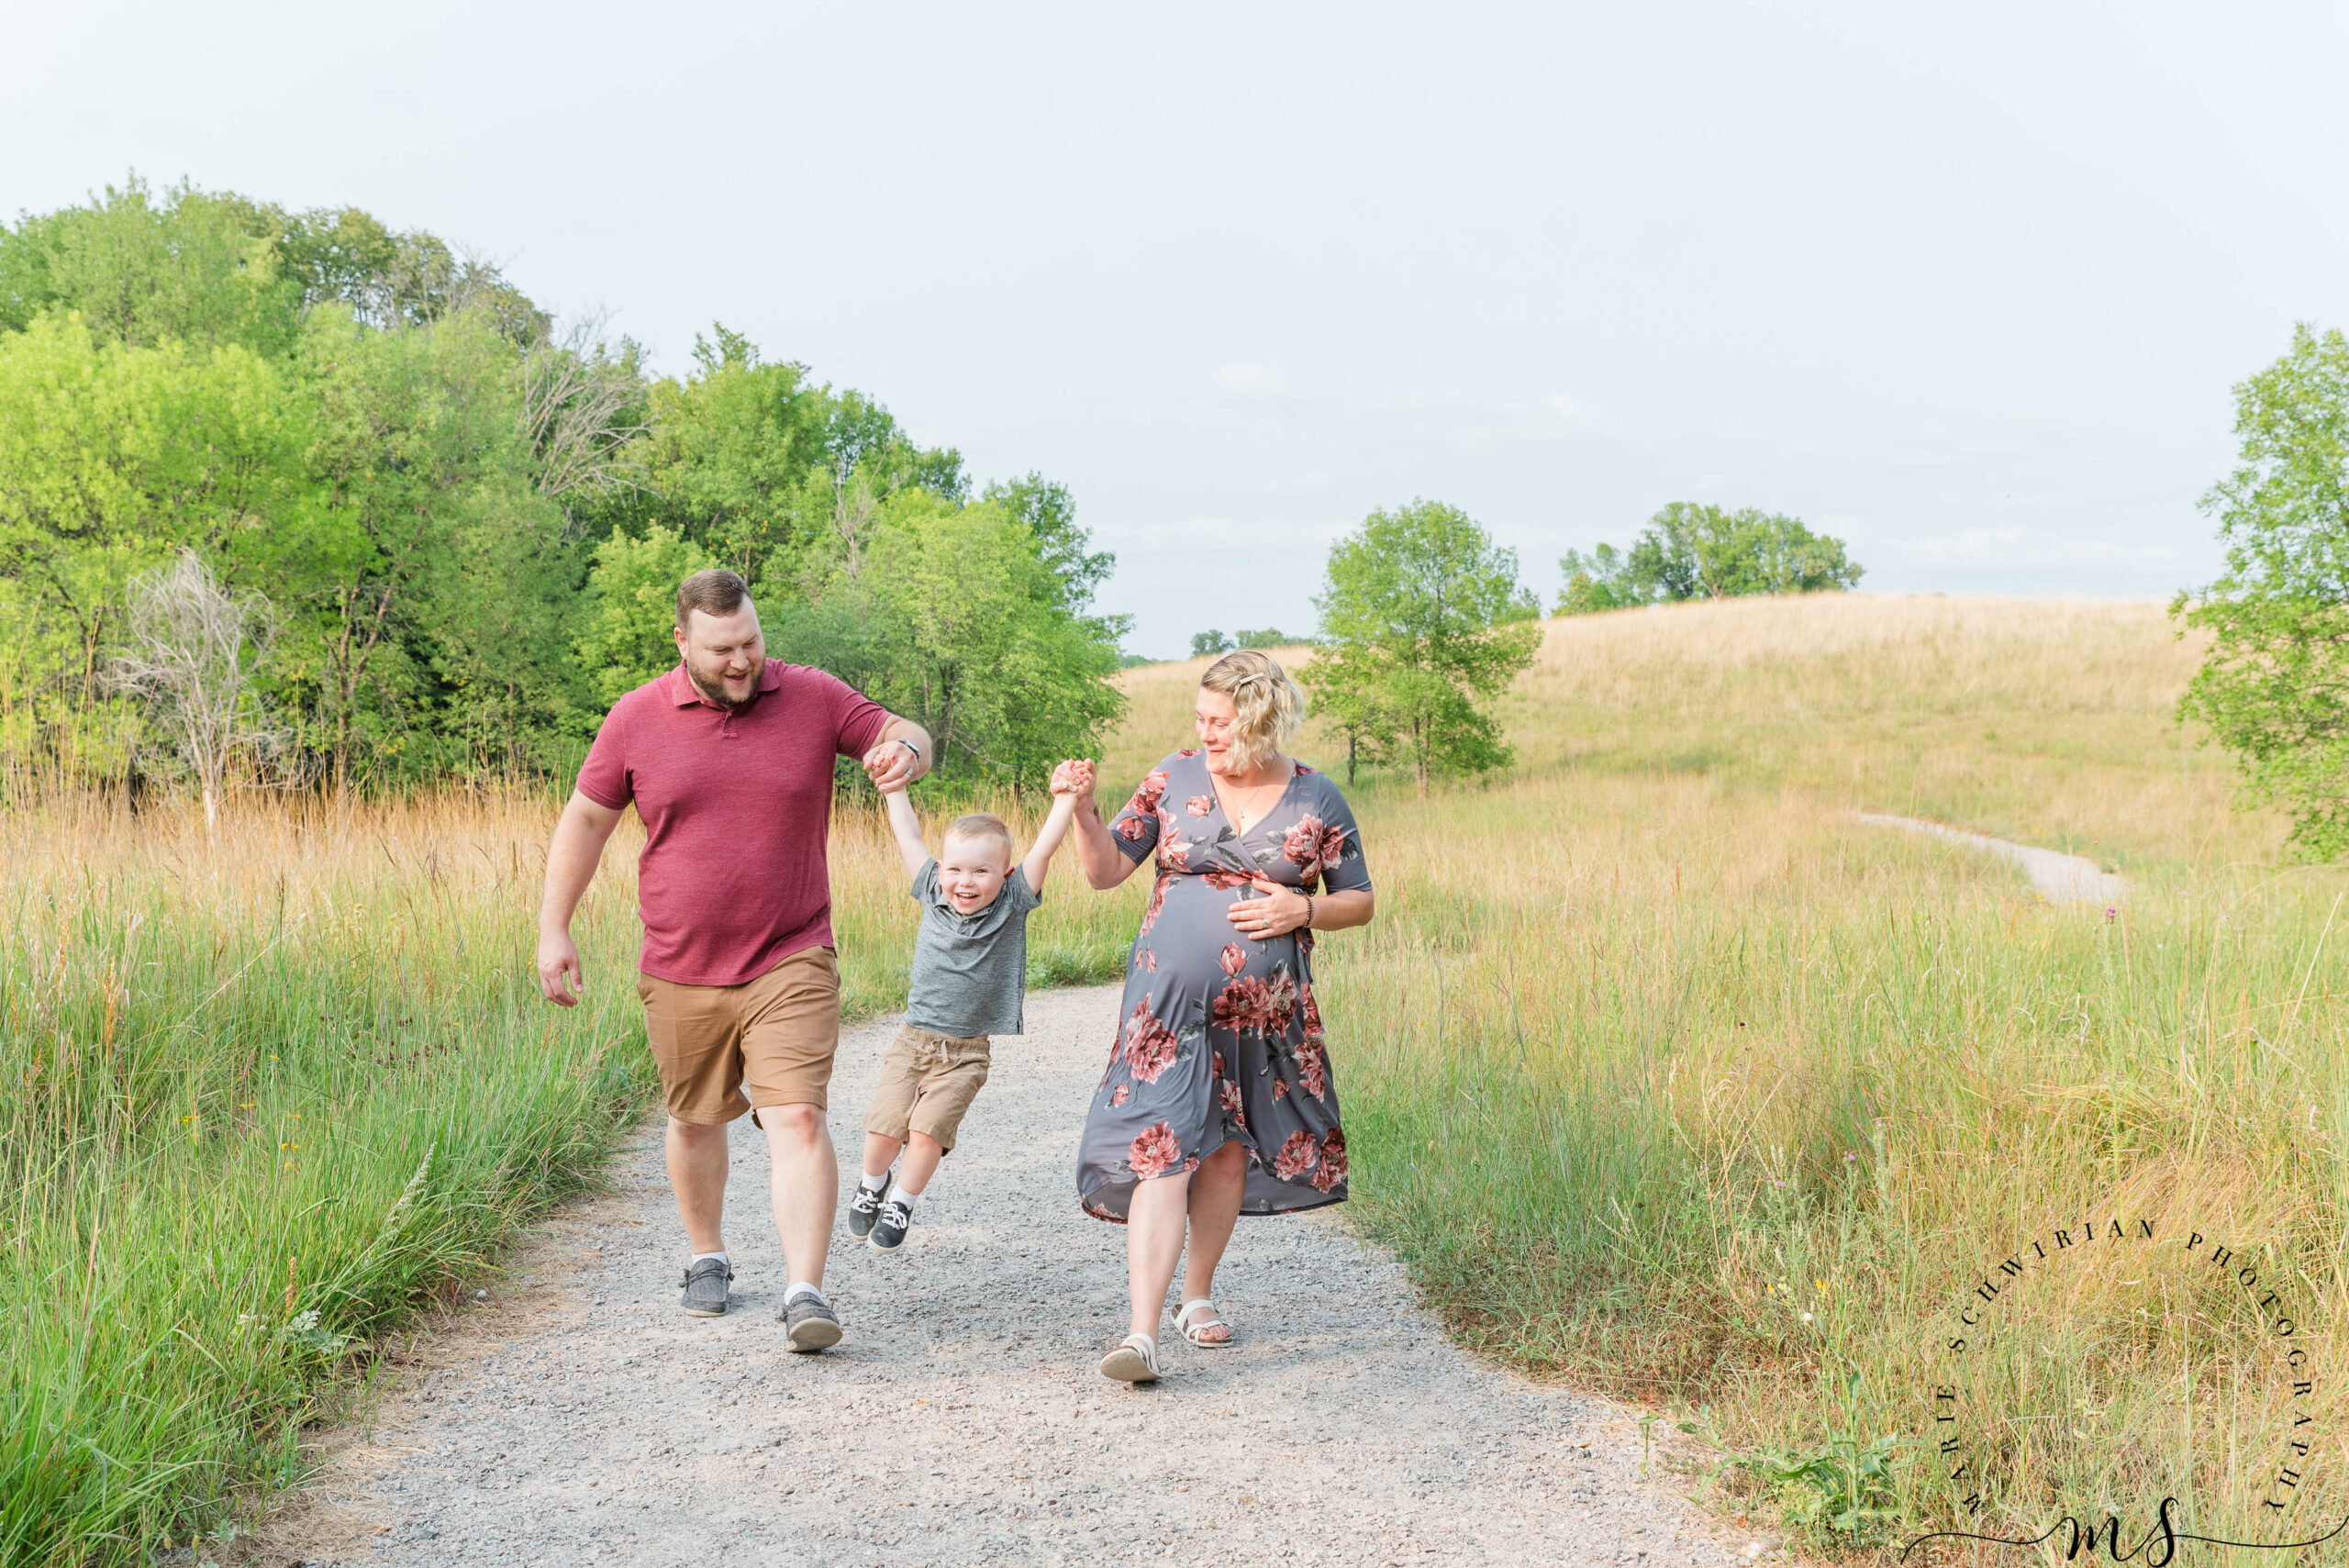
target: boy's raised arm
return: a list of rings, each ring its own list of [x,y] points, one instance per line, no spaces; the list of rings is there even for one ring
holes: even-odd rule
[[[1091,784],[1092,766],[1089,762],[1069,762],[1056,768],[1053,777],[1053,804],[1021,867],[1031,891],[1041,893],[1052,859],[1069,829],[1083,790]]]
[[[919,821],[906,791],[902,787],[884,795],[891,827],[908,872],[918,875],[930,856],[923,839]]]

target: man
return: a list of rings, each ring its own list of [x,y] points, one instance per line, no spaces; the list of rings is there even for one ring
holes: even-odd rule
[[[674,635],[681,665],[621,697],[604,721],[549,845],[537,962],[543,994],[558,1006],[575,1006],[582,970],[569,922],[625,807],[633,802],[648,831],[638,880],[644,940],[638,983],[667,1108],[666,1164],[691,1250],[682,1304],[686,1313],[712,1318],[725,1312],[733,1273],[721,1231],[729,1123],[748,1110],[767,1137],[773,1162],[773,1207],[790,1275],[781,1313],[794,1351],[818,1351],[839,1341],[840,1321],[820,1290],[837,1198],[837,1162],[824,1112],[840,1028],[826,847],[836,755],[859,757],[884,789],[898,789],[930,771],[930,737],[822,671],[766,661],[757,612],[740,576],[714,569],[691,575],[678,589]]]

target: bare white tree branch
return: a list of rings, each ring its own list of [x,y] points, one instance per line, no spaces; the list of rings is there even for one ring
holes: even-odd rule
[[[143,698],[155,723],[169,736],[176,754],[198,779],[208,832],[214,828],[228,762],[238,748],[263,743],[269,736],[249,700],[252,680],[274,631],[274,613],[262,595],[229,593],[195,552],[184,549],[171,563],[131,580],[128,648],[111,666],[112,684]]]
[[[640,484],[642,471],[637,444],[649,427],[622,417],[642,394],[639,380],[628,363],[612,356],[601,336],[607,318],[599,315],[579,318],[559,333],[549,332],[525,354],[521,366],[522,388],[521,431],[538,460],[540,493],[560,502],[613,493]]]

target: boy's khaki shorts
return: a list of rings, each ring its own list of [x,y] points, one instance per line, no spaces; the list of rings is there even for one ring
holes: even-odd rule
[[[953,1148],[957,1130],[973,1100],[990,1073],[990,1037],[953,1038],[907,1024],[902,1026],[885,1055],[882,1073],[864,1121],[865,1131],[900,1141],[918,1131],[936,1140],[946,1152]]]
[[[818,946],[795,952],[755,978],[737,986],[685,985],[639,973],[639,988],[668,1113],[679,1122],[721,1125],[756,1108],[803,1104],[824,1109],[840,1034],[839,981],[832,950]]]

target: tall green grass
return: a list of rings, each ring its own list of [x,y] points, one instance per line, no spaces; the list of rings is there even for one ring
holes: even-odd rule
[[[176,821],[60,810],[12,813],[4,838],[12,875],[0,911],[0,1164],[6,1173],[0,1234],[0,1562],[32,1564],[129,1562],[216,1525],[238,1496],[293,1478],[320,1386],[377,1329],[453,1289],[523,1218],[592,1173],[647,1086],[640,1026],[622,987],[607,985],[569,1016],[537,1002],[529,971],[529,816],[384,809],[348,818],[239,818],[214,842]],[[624,886],[596,898],[584,926],[594,962],[618,966],[631,940]]]
[[[84,803],[10,812],[0,832],[11,879],[0,902],[0,1563],[128,1562],[203,1531],[303,1472],[302,1437],[380,1329],[451,1294],[533,1214],[594,1174],[619,1130],[653,1101],[635,994],[634,828],[617,836],[577,922],[587,975],[585,1003],[564,1013],[540,999],[531,969],[540,873],[551,803],[443,800],[330,810],[254,809],[230,815],[216,840],[182,813],[119,814]],[[845,1011],[852,1018],[902,1005],[915,913],[886,826],[874,814],[847,811],[832,840]],[[1080,894],[1071,857],[1031,927],[1031,983],[1069,984],[1118,977],[1139,903]]]
[[[2132,1546],[2175,1496],[2181,1530],[2247,1540],[2323,1534],[2349,1513],[2343,1397],[2344,1131],[2349,1133],[2349,907],[2342,872],[2282,864],[2278,824],[2230,807],[2226,765],[2170,718],[2196,651],[2172,640],[2157,607],[1817,597],[1556,621],[1508,716],[1521,760],[1508,776],[1416,798],[1407,781],[1373,773],[1353,793],[1381,901],[1376,925],[1327,940],[1317,957],[1357,1176],[1353,1218],[1396,1249],[1459,1336],[1507,1363],[1661,1407],[1720,1444],[1731,1496],[1774,1511],[1813,1550],[1865,1555],[1935,1529],[2032,1537],[2063,1516],[2124,1518]],[[2003,863],[1852,822],[1854,809],[1914,814],[2093,854],[2133,881],[2121,910],[2047,906]],[[1194,671],[1138,672],[1135,711],[1174,729]],[[1980,1333],[1955,1321],[1984,1277],[2005,1282]],[[1954,1407],[1967,1478],[1953,1485],[1938,1414]],[[2077,1244],[2087,1217],[2123,1221],[2132,1239]],[[2315,1376],[2285,1363],[2281,1311]],[[1307,758],[1343,766],[1328,736],[1308,733]],[[1139,739],[1118,756],[1126,770],[1167,746]]]

